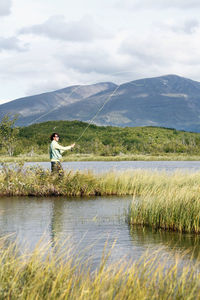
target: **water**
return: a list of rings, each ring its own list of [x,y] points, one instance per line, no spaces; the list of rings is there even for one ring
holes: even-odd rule
[[[195,172],[200,171],[200,161],[105,161],[86,161],[82,162],[63,162],[62,165],[65,170],[73,170],[77,171],[78,170],[82,171],[86,170],[90,170],[96,173],[104,172],[113,170],[124,171],[128,169],[142,169],[162,171],[173,172],[179,170],[186,172]],[[33,162],[29,162],[24,165],[29,166],[39,165],[43,168],[50,169],[50,162],[39,162],[37,163]]]
[[[69,239],[70,246],[76,246],[79,251],[87,248],[84,254],[88,257],[92,256],[95,264],[100,261],[106,241],[109,241],[109,248],[115,240],[116,244],[112,252],[111,261],[117,261],[125,257],[128,259],[137,259],[147,251],[152,252],[159,249],[164,253],[169,253],[173,255],[178,252],[190,249],[195,249],[194,257],[197,257],[200,249],[200,237],[196,235],[172,233],[161,231],[156,232],[149,228],[133,227],[129,226],[126,220],[126,214],[132,197],[98,197],[86,199],[87,198],[33,198],[22,197],[18,198],[0,198],[0,235],[13,234],[10,238],[14,240],[17,236],[22,247],[24,240],[28,243],[32,250],[42,237],[53,244],[57,237],[62,240]],[[172,172],[179,170],[186,172],[193,172],[200,171],[200,162],[196,161],[132,161],[110,162],[98,162],[67,162],[63,163],[64,169],[71,170],[91,170],[96,173],[105,172],[112,170],[143,169]],[[42,162],[38,163],[26,163],[26,166],[35,165],[39,165],[46,169],[50,168],[50,162]]]
[[[76,246],[77,251],[88,249],[84,253],[84,257],[93,257],[93,261],[96,266],[100,262],[102,254],[106,241],[109,241],[109,247],[116,241],[110,260],[113,261],[118,261],[123,258],[136,260],[142,256],[147,250],[151,252],[161,249],[162,253],[169,253],[173,256],[175,252],[178,252],[196,247],[196,253],[199,253],[199,236],[195,235],[187,234],[170,233],[162,231],[156,232],[149,228],[143,228],[136,226],[129,226],[126,220],[126,213],[132,198],[133,197],[113,197],[79,198],[33,198],[29,197],[11,198],[0,198],[0,235],[14,234],[9,238],[14,241],[17,236],[22,248],[25,240],[32,250],[39,240],[43,237],[45,241],[50,241],[53,245],[57,237],[62,240],[69,239],[70,246]]]

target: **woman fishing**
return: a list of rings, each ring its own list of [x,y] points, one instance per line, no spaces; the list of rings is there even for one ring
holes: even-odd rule
[[[74,143],[69,146],[65,146],[67,147],[61,146],[58,142],[59,138],[59,134],[57,133],[53,133],[50,138],[51,139],[50,150],[51,169],[52,172],[57,173],[61,176],[63,176],[64,172],[62,166],[60,162],[61,157],[62,159],[62,154],[64,151],[72,149],[75,145],[75,143]]]

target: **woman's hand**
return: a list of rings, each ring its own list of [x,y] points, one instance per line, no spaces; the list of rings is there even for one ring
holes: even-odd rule
[[[74,143],[70,145],[72,149],[75,145],[75,143]]]

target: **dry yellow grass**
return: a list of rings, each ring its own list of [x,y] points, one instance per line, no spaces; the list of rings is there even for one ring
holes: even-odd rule
[[[50,244],[45,246],[38,245],[32,253],[26,252],[20,253],[20,252],[15,242],[8,244],[7,240],[2,238],[0,245],[0,299],[9,299],[13,300],[26,299],[71,299],[87,300],[114,299],[118,300],[125,299],[135,300],[152,299],[199,299],[200,295],[200,286],[199,263],[190,261],[183,263],[184,254],[180,254],[175,257],[161,257],[161,252],[155,252],[151,255],[147,253],[138,261],[134,262],[126,262],[122,261],[114,264],[108,264],[107,260],[110,254],[105,251],[105,255],[100,264],[95,270],[91,271],[89,261],[83,263],[79,256],[73,255],[73,249],[68,248],[66,244],[61,245],[59,240],[52,249]]]

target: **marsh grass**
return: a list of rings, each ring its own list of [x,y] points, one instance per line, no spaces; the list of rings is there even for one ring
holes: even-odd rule
[[[162,173],[149,174],[149,179],[147,183],[144,175],[142,180],[138,180],[137,189],[135,192],[132,204],[129,213],[129,222],[132,224],[140,224],[144,226],[150,226],[156,229],[160,229],[193,233],[200,233],[200,173],[190,174],[184,174],[177,171],[175,174],[169,175]]]
[[[19,299],[82,299],[86,300],[111,299],[140,299],[199,299],[200,295],[200,284],[199,265],[198,261],[187,260],[184,253],[178,254],[174,257],[163,255],[159,252],[147,253],[137,261],[133,262],[128,262],[122,259],[119,263],[108,263],[108,259],[111,253],[105,249],[102,255],[102,259],[99,265],[93,271],[91,267],[92,260],[83,261],[80,256],[73,254],[73,249],[66,244],[59,241],[53,246],[50,244],[39,244],[32,252],[28,251],[21,252],[15,242],[8,243],[5,237],[0,239],[0,299],[8,299],[12,300]]]

